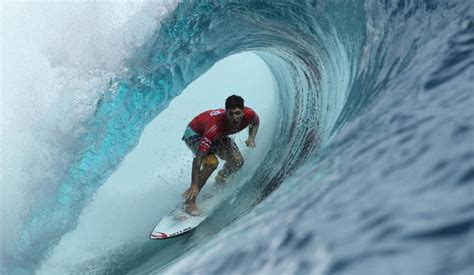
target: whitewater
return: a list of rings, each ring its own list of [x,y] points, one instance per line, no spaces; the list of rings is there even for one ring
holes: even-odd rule
[[[0,273],[5,274],[74,274],[78,273],[133,274],[465,274],[474,273],[474,8],[471,1],[230,1],[165,1],[71,2],[1,2],[1,172]],[[180,139],[187,123],[201,111],[223,107],[226,96],[239,93],[262,119],[255,149],[245,148],[246,130],[234,137],[245,158],[245,166],[232,180],[216,210],[193,232],[171,240],[151,241],[147,236],[156,223],[181,201],[181,193],[190,185],[192,155]]]

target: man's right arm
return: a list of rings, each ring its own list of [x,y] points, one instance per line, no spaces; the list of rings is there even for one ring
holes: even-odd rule
[[[200,172],[203,159],[206,154],[207,153],[200,150],[198,150],[196,156],[193,160],[192,173],[192,179],[191,186],[197,186],[199,189],[199,174]]]

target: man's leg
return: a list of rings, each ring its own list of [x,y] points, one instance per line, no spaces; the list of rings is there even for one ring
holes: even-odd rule
[[[200,180],[199,185],[200,190],[202,189],[211,175],[216,169],[218,166],[218,161],[217,157],[213,154],[206,156],[203,161],[202,167],[199,176]]]
[[[207,181],[210,176],[215,170],[218,166],[218,161],[217,157],[213,154],[204,157],[200,172],[199,173],[199,191],[201,190]],[[186,200],[184,204],[184,209],[187,213],[191,215],[196,216],[200,215],[201,213],[200,209],[197,206],[196,201],[197,197],[193,198],[195,199],[190,200]]]
[[[205,184],[212,173],[218,166],[218,162],[217,157],[213,154],[204,157],[199,174],[199,192]],[[197,153],[199,144],[200,136],[196,134],[188,127],[183,138],[183,139],[188,148],[195,154]],[[186,212],[191,215],[196,216],[202,214],[196,204],[196,197],[185,201],[183,207]]]
[[[218,175],[215,180],[219,183],[224,183],[227,177],[236,172],[243,166],[244,162],[243,156],[241,154],[237,146],[234,141],[230,138],[226,138],[221,141],[221,146],[218,147],[217,152],[218,156],[226,161],[222,169],[218,173]]]

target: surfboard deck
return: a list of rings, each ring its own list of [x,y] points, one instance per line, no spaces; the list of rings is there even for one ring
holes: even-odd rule
[[[212,209],[217,204],[218,200],[214,195],[215,190],[203,192],[197,202],[198,206],[202,212],[200,216],[191,216],[182,209],[182,204],[178,206],[167,215],[168,216],[163,217],[150,234],[149,238],[152,240],[161,240],[179,236],[192,230],[205,220]]]

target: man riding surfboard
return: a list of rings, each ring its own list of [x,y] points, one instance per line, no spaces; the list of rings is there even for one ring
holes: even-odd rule
[[[226,99],[225,105],[225,109],[208,110],[195,117],[188,125],[182,139],[194,154],[192,169],[192,178],[191,185],[183,195],[185,199],[184,210],[191,215],[200,215],[201,212],[196,204],[196,198],[208,179],[218,166],[219,161],[216,155],[221,159],[226,161],[222,169],[217,174],[215,178],[217,184],[223,184],[228,181],[229,176],[239,170],[243,165],[244,161],[243,157],[234,141],[229,136],[249,127],[249,137],[245,142],[247,146],[254,148],[259,125],[259,117],[250,107],[244,107],[244,100],[241,96],[232,95]]]

